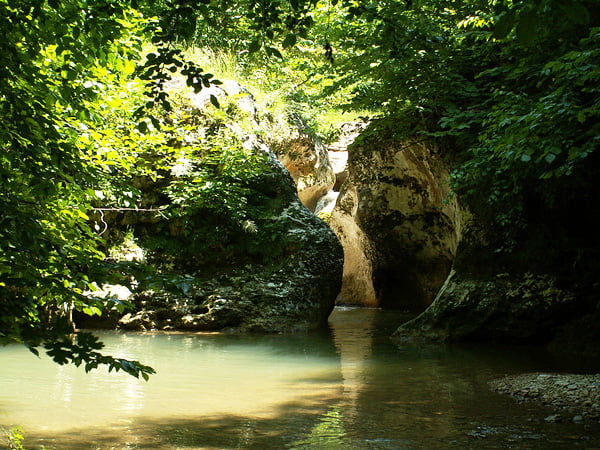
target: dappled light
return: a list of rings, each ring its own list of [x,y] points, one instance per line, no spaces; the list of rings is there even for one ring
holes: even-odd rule
[[[1,350],[4,363],[0,371],[0,425],[7,428],[19,423],[25,435],[27,448],[67,449],[90,448],[230,448],[234,447],[263,448],[431,448],[447,445],[459,448],[483,442],[492,446],[509,438],[514,444],[525,443],[533,448],[559,448],[567,442],[585,442],[597,435],[595,426],[583,428],[571,423],[549,426],[544,420],[550,409],[532,405],[520,405],[489,390],[487,382],[507,373],[543,370],[587,369],[583,366],[539,353],[535,348],[519,350],[513,347],[397,347],[386,337],[407,315],[360,309],[335,310],[330,332],[302,335],[245,337],[210,334],[105,333],[101,334],[111,353],[149,361],[159,372],[147,383],[127,376],[95,372],[87,375],[73,367],[61,368],[46,360],[41,362],[12,346]],[[16,372],[22,374],[17,383]]]
[[[596,375],[600,353],[600,216],[594,213],[600,193],[600,10],[595,0],[381,0],[174,1],[120,0],[0,0],[0,447],[26,448],[554,448],[599,446],[600,388]]]

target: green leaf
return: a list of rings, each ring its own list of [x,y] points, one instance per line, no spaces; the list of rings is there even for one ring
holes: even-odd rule
[[[515,14],[513,10],[511,10],[503,13],[498,16],[495,24],[494,25],[493,38],[500,40],[506,38],[515,25]]]
[[[159,120],[154,116],[150,115],[148,117],[152,124],[154,128],[158,131],[160,131],[161,127]]]
[[[146,122],[145,121],[141,121],[137,124],[137,128],[141,133],[145,133],[144,134],[148,132],[148,126]]]
[[[257,40],[255,40],[251,42],[248,48],[248,50],[250,53],[254,53],[258,51],[262,46],[262,44]]]
[[[582,25],[587,25],[590,21],[590,14],[587,8],[580,2],[571,0],[560,4],[559,5],[560,8],[570,20],[577,24]]]
[[[287,48],[291,47],[295,45],[297,41],[297,36],[294,34],[288,34],[282,43],[283,48]]]
[[[211,104],[217,108],[220,108],[220,104],[216,96],[211,94],[210,96],[210,100]]]
[[[536,39],[538,31],[537,32],[538,24],[538,17],[537,13],[533,10],[529,10],[524,12],[519,15],[519,21],[516,27],[516,35],[518,40],[521,44],[528,45],[532,43]]]
[[[279,50],[277,48],[273,47],[268,47],[266,48],[267,54],[269,54],[271,56],[275,56],[276,58],[283,59],[283,57]]]

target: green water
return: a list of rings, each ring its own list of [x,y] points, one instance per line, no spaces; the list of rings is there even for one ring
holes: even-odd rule
[[[599,424],[547,423],[543,420],[552,410],[531,404],[521,404],[490,391],[487,381],[508,374],[535,371],[592,371],[595,362],[542,353],[536,349],[492,346],[448,347],[397,347],[387,337],[406,317],[374,310],[335,309],[330,321],[331,331],[299,335],[247,336],[212,334],[176,334],[100,333],[111,354],[138,359],[159,371],[146,383],[122,374],[86,373],[81,369],[57,366],[46,358],[38,359],[19,346],[0,347],[0,427],[20,426],[24,431],[26,448],[69,449],[309,448],[322,449],[550,448],[600,448]],[[6,443],[0,437],[0,449]]]

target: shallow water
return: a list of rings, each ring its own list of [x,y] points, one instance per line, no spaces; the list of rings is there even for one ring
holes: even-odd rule
[[[111,354],[138,359],[158,370],[148,383],[125,375],[99,371],[87,374],[80,368],[57,366],[46,358],[38,359],[19,346],[0,347],[0,427],[19,426],[25,431],[27,448],[68,449],[236,448],[399,449],[470,448],[600,448],[600,428],[599,424],[547,423],[543,420],[553,411],[533,404],[521,404],[489,390],[488,381],[509,374],[536,371],[599,371],[596,362],[543,353],[534,348],[490,346],[456,346],[398,347],[389,340],[389,335],[406,317],[392,312],[358,309],[335,309],[330,321],[330,332],[295,335],[255,336],[204,334],[99,333]],[[6,443],[0,437],[0,449]]]

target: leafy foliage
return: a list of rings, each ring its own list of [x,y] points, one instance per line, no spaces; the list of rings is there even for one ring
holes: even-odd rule
[[[146,380],[150,379],[148,375],[156,372],[151,367],[124,359],[103,355],[97,351],[104,347],[97,337],[89,333],[85,333],[79,332],[75,340],[66,339],[54,341],[46,343],[45,347],[49,356],[57,363],[61,365],[70,363],[79,366],[83,364],[86,372],[98,368],[99,365],[104,365],[108,367],[109,373],[113,370],[118,371],[122,370],[127,373],[137,378],[141,376]]]
[[[119,71],[120,59],[134,57],[142,42],[135,32],[137,16],[119,3],[91,2],[16,2],[4,0],[0,2],[0,28],[4,36],[0,46],[4,63],[0,73],[0,144],[1,148],[0,181],[3,187],[0,198],[0,343],[21,342],[32,349],[44,343],[49,346],[73,332],[67,319],[71,307],[81,310],[104,309],[104,304],[96,304],[83,293],[90,288],[90,280],[104,280],[107,274],[102,262],[104,255],[98,249],[98,238],[87,222],[98,180],[110,173],[110,162],[101,154],[83,144],[79,137],[95,127],[99,119],[90,105],[99,93],[98,74],[106,68]],[[96,362],[144,375],[153,372],[139,363],[96,356]],[[70,347],[73,351],[90,347]]]
[[[137,269],[141,278],[168,284],[169,275],[149,268],[107,262],[103,250],[107,248],[104,215],[115,209],[136,209],[166,216],[173,239],[155,242],[156,254],[166,245],[177,246],[184,258],[193,249],[181,244],[191,240],[205,252],[241,243],[231,241],[236,233],[270,233],[276,241],[283,231],[264,217],[264,203],[274,201],[268,188],[258,194],[248,188],[264,175],[265,161],[247,149],[223,124],[237,114],[228,103],[209,95],[213,116],[174,112],[178,99],[169,96],[169,87],[181,77],[197,93],[221,82],[180,47],[191,43],[236,55],[244,73],[271,88],[270,107],[283,100],[308,113],[333,104],[379,112],[380,124],[401,138],[418,135],[441,142],[455,168],[451,182],[464,201],[498,231],[496,248],[511,250],[545,212],[594,197],[598,171],[598,91],[600,72],[600,16],[592,0],[433,0],[360,2],[355,0],[215,1],[0,0],[1,55],[0,91],[0,343],[21,342],[33,349],[43,345],[58,363],[71,362],[91,369],[101,363],[144,378],[152,369],[140,364],[100,355],[101,344],[83,334],[67,339],[72,330],[67,317],[73,308],[91,314],[128,306],[87,295],[99,282],[124,280]],[[148,179],[161,188],[153,197],[147,191]],[[191,280],[172,278],[173,284],[189,288]],[[551,213],[549,222],[566,218]],[[326,87],[318,96],[315,84]]]
[[[541,216],[562,221],[567,220],[549,211],[592,192],[592,181],[598,171],[595,154],[598,144],[598,14],[593,2],[578,0],[537,0],[530,2],[486,1],[423,1],[416,2],[338,2],[338,7],[326,11],[327,18],[318,21],[336,53],[335,63],[340,76],[331,87],[353,86],[352,106],[382,107],[382,123],[372,129],[393,129],[398,139],[418,134],[440,141],[455,169],[451,180],[455,190],[488,226],[496,230],[496,249],[512,250],[525,235],[530,235],[529,226],[537,226]]]

